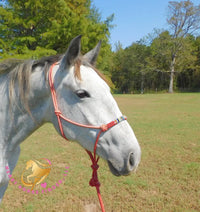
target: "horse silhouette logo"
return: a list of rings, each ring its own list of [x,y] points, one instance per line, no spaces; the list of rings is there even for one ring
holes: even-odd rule
[[[21,182],[22,182],[24,186],[29,186],[31,187],[31,191],[33,190],[35,186],[43,182],[49,174],[51,170],[52,165],[50,161],[48,159],[44,158],[43,158],[39,160],[41,161],[35,160],[30,160],[26,162],[26,166],[22,173],[21,178]]]

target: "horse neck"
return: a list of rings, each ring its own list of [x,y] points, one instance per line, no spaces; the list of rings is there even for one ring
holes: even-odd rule
[[[0,137],[2,137],[5,143],[9,143],[7,151],[11,151],[30,135],[32,133],[44,123],[51,120],[51,115],[50,115],[52,108],[52,103],[50,91],[48,84],[46,81],[45,73],[41,69],[37,68],[38,69],[31,74],[30,79],[30,88],[28,100],[29,111],[24,109],[20,109],[20,103],[12,105],[11,112],[9,107],[5,108],[6,112],[7,116],[4,113],[3,119],[1,123],[4,123],[6,129],[4,132],[0,131],[1,134]],[[23,105],[21,102],[21,106]]]
[[[30,84],[30,93],[28,102],[29,101],[28,106],[29,104],[30,114],[27,110],[30,116],[28,117],[31,118],[35,123],[37,127],[37,125],[41,126],[44,122],[50,122],[51,120],[52,113],[51,112],[53,109],[51,94],[48,81],[47,82],[47,77],[45,72],[44,72],[38,68],[41,71],[36,71],[31,75]]]

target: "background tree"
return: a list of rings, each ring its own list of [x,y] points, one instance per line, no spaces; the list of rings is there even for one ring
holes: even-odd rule
[[[199,91],[200,85],[200,56],[199,58],[200,41],[199,37],[195,37],[191,35],[186,37],[186,48],[190,51],[186,52],[185,50],[185,55],[184,55],[182,60],[181,57],[178,63],[177,61],[178,69],[180,70],[177,75],[177,87],[180,89],[178,90],[188,91],[186,90],[195,91]]]
[[[189,0],[185,1],[178,2],[174,1],[170,1],[169,4],[169,17],[167,20],[171,30],[170,30],[172,38],[171,56],[170,71],[170,77],[169,92],[172,93],[173,91],[174,78],[176,59],[182,50],[184,45],[183,43],[184,39],[188,34],[192,34],[198,30],[200,29],[200,5],[196,6]]]
[[[140,91],[142,94],[145,86],[145,77],[147,69],[147,60],[149,53],[149,47],[146,46],[141,43],[137,42],[139,43],[134,43],[129,47],[123,50],[122,46],[119,43],[116,49],[117,49],[114,56],[114,67],[112,70],[112,79],[114,83],[121,93],[132,93]]]
[[[111,77],[118,91],[122,93],[139,93],[148,92],[167,91],[169,88],[170,76],[171,50],[174,44],[172,36],[169,31],[159,31],[159,34],[151,39],[151,42],[143,40],[137,43],[133,43],[130,47],[123,49],[119,42],[117,46],[116,51],[113,58],[113,68],[111,73]],[[175,66],[176,72],[176,77],[174,83],[177,90],[191,91],[195,91],[200,90],[200,41],[199,37],[195,37],[189,34],[182,39],[182,49],[176,57],[176,62]]]
[[[101,56],[107,54],[111,54],[111,47],[109,43],[110,29],[112,27],[111,23],[113,19],[113,15],[109,17],[104,21],[101,20],[101,15],[93,5],[91,0],[33,0],[8,0],[1,4],[0,5],[0,59],[4,59],[12,57],[19,58],[38,58],[44,56],[63,53],[66,49],[71,39],[80,34],[82,34],[82,51],[85,53],[96,45],[99,40],[103,40],[100,60],[102,60]],[[106,69],[107,64],[104,61],[101,66]]]
[[[149,65],[154,71],[161,72],[165,75],[170,74],[170,78],[171,76],[171,69],[170,71],[171,57],[172,50],[174,47],[174,40],[173,38],[168,31],[163,31],[162,33],[158,35],[158,37],[154,39],[151,45],[152,57],[150,58]],[[181,44],[181,50],[176,56],[176,62],[174,65],[174,69],[176,69],[176,71],[177,75],[181,76],[182,75],[177,73],[179,73],[188,70],[194,69],[196,65],[196,56],[194,44],[194,40],[195,40],[194,36],[188,34],[185,38],[182,39]],[[174,86],[177,83],[173,83]]]
[[[190,0],[178,2],[173,1],[169,2],[169,16],[167,21],[170,27],[170,31],[166,30],[154,30],[154,34],[149,34],[146,39],[136,43],[125,49],[119,48],[114,55],[114,64],[112,74],[112,79],[119,91],[124,93],[128,93],[142,91],[153,90],[155,91],[168,89],[168,92],[173,92],[175,84],[177,89],[184,90],[196,90],[200,89],[199,77],[200,54],[199,41],[199,37],[193,36],[198,34],[200,27],[200,6],[194,6]],[[175,79],[175,72],[177,77]]]

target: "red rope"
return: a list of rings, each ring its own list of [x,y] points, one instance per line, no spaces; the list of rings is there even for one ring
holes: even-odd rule
[[[98,163],[99,159],[99,157],[96,158],[96,154],[97,144],[101,133],[106,131],[110,128],[122,121],[127,119],[127,118],[123,116],[116,120],[109,123],[105,125],[99,126],[94,126],[81,124],[73,121],[69,119],[62,115],[61,111],[59,109],[57,101],[56,93],[53,81],[53,75],[52,77],[53,71],[53,69],[56,64],[56,63],[52,65],[49,72],[49,83],[52,97],[55,113],[55,114],[57,117],[59,127],[61,135],[67,140],[68,140],[64,133],[64,132],[61,119],[62,119],[74,125],[81,127],[87,128],[100,129],[100,131],[98,132],[94,146],[94,152],[93,156],[92,153],[90,151],[86,150],[92,162],[92,163],[91,167],[93,171],[92,173],[92,177],[89,183],[89,185],[93,187],[95,186],[97,191],[97,193],[101,208],[102,212],[105,212],[104,206],[99,187],[100,187],[100,183],[98,179],[98,175],[97,171],[99,167]]]
[[[99,157],[96,158],[96,154],[97,144],[100,136],[103,131],[101,130],[100,130],[97,136],[94,147],[94,155],[92,155],[92,153],[90,151],[86,150],[86,151],[90,157],[90,158],[92,162],[92,163],[91,167],[93,171],[92,173],[92,177],[90,181],[89,180],[89,185],[93,187],[96,187],[96,189],[98,197],[102,212],[105,212],[105,210],[103,202],[100,191],[99,186],[100,188],[100,183],[98,179],[98,175],[97,171],[99,167],[98,163]]]

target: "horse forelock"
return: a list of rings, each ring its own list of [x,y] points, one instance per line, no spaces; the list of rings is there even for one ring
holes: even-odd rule
[[[75,78],[80,79],[78,80],[82,80],[81,75],[80,66],[83,65],[87,67],[89,67],[93,69],[101,79],[103,79],[108,85],[109,83],[106,78],[104,74],[103,74],[95,67],[89,63],[80,56],[81,57],[79,57],[75,60],[74,65],[75,69],[74,70],[74,74]]]

